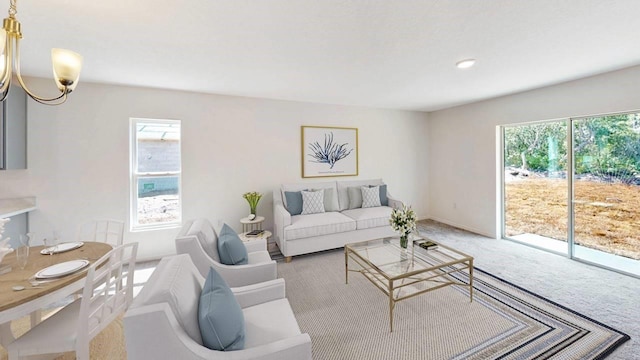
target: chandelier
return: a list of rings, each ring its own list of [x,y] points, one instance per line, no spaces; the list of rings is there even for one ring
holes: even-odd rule
[[[20,68],[20,53],[19,44],[22,37],[21,28],[21,24],[16,18],[17,11],[16,6],[16,0],[10,0],[9,17],[5,18],[3,22],[3,30],[0,30],[0,101],[4,101],[9,93],[12,77],[13,68],[15,67],[16,77],[21,86],[31,98],[40,103],[48,105],[58,105],[65,102],[69,93],[73,91],[77,85],[82,64],[82,56],[69,50],[56,48],[52,49],[52,59],[54,79],[60,92],[58,96],[51,98],[46,98],[40,97],[31,92],[26,86],[22,78]]]

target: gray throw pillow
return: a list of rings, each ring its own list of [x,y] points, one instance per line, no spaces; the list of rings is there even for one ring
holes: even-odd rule
[[[198,306],[198,321],[203,342],[203,345],[212,350],[224,351],[243,350],[245,341],[245,323],[242,310],[231,290],[222,277],[211,267],[201,293]]]
[[[302,196],[300,191],[293,192],[285,191],[285,195],[287,207],[287,211],[292,215],[300,215],[302,211]]]
[[[349,209],[354,209],[363,207],[362,206],[362,194],[361,187],[348,187],[349,201]]]
[[[328,212],[339,211],[338,205],[336,201],[334,200],[334,196],[335,190],[331,188],[324,188],[322,189],[309,189],[306,191],[314,191],[323,190],[324,192],[324,197],[323,201],[325,212]]]
[[[224,264],[228,265],[247,264],[248,262],[248,256],[246,248],[235,231],[226,224],[224,224],[220,232],[218,242],[218,250],[220,261]]]

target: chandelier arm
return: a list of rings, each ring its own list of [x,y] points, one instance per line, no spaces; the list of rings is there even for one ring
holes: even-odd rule
[[[16,76],[20,84],[26,93],[33,99],[38,102],[42,104],[51,105],[58,105],[66,101],[68,91],[66,86],[59,96],[51,98],[46,98],[40,97],[36,95],[28,89],[26,85],[21,76],[20,63],[20,59],[19,40],[17,37],[15,40],[15,62]],[[58,102],[58,100],[62,100]]]
[[[13,53],[12,49],[11,42],[12,37],[7,34],[5,41],[5,52],[4,56],[5,66],[2,74],[1,81],[0,92],[2,95],[2,101],[6,98],[11,83],[12,71],[13,63],[12,65],[13,57]]]

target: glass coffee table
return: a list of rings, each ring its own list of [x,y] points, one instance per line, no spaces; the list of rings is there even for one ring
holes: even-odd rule
[[[411,235],[407,249],[401,249],[398,238],[385,238],[351,244],[347,244],[344,249],[345,255],[345,283],[348,284],[349,272],[358,272],[362,274],[388,296],[389,300],[390,332],[393,332],[393,311],[396,303],[409,298],[450,285],[457,285],[469,288],[470,301],[473,301],[473,257],[454,249],[432,241],[436,246],[427,250],[419,247],[419,243],[428,240],[422,237]],[[456,272],[468,272],[469,278],[468,284],[456,280],[448,275]],[[348,267],[351,261],[352,268]]]

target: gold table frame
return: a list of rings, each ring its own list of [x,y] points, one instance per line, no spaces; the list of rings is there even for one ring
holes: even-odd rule
[[[393,311],[396,303],[403,300],[450,285],[469,287],[470,302],[473,302],[473,262],[474,258],[459,251],[436,242],[438,248],[426,250],[419,247],[414,242],[427,239],[415,236],[410,236],[408,249],[402,249],[399,244],[399,238],[386,238],[349,244],[344,247],[345,261],[345,283],[348,284],[348,272],[358,272],[362,274],[389,297],[390,332],[393,332]],[[468,269],[469,279],[469,284],[453,280],[449,275],[456,272],[462,272]],[[357,269],[349,269],[349,258],[360,267]],[[414,254],[418,248],[418,255]]]

